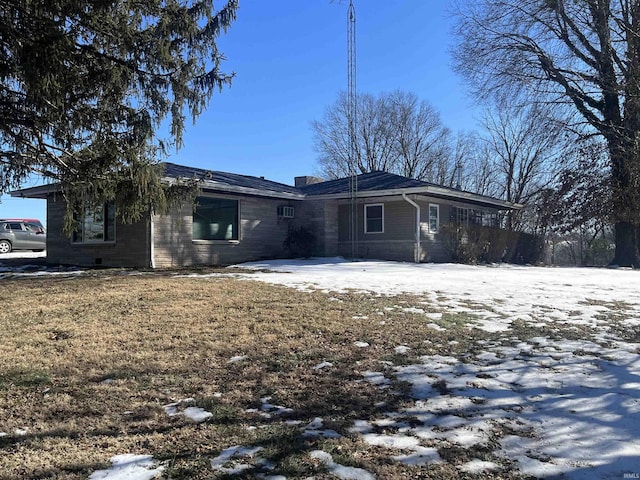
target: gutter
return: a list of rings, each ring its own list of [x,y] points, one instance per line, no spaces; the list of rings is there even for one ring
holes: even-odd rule
[[[420,263],[421,243],[421,230],[420,226],[421,212],[420,206],[406,195],[406,193],[402,193],[403,199],[416,208],[416,228],[415,237],[414,260],[415,263]]]

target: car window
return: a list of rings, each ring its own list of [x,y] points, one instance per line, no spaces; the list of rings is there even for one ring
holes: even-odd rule
[[[12,230],[22,230],[22,227],[20,223],[9,223],[9,228]]]

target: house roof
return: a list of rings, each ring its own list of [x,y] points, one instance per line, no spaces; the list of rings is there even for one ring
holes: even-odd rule
[[[298,188],[288,185],[264,179],[264,178],[210,170],[184,166],[172,163],[166,162],[164,164],[165,168],[163,176],[167,179],[174,179],[183,178],[188,179],[195,178],[203,182],[202,186],[204,190],[223,191],[234,193],[244,193],[265,196],[289,197],[302,199],[304,195]]]
[[[387,172],[376,171],[357,175],[357,194],[358,198],[380,196],[389,196],[407,194],[432,197],[474,204],[479,206],[504,209],[519,209],[523,206],[499,199],[460,190],[402,176]],[[316,198],[335,198],[339,199],[350,198],[351,182],[350,178],[340,179],[307,185],[299,188],[307,195]]]
[[[429,183],[386,172],[378,171],[357,175],[357,184],[358,192],[386,190],[421,187],[425,186],[434,185]],[[348,193],[350,190],[350,177],[326,181],[319,183],[310,184],[299,188],[308,195],[319,195]]]
[[[195,178],[202,181],[202,187],[204,191],[229,193],[297,200],[308,198],[321,199],[350,199],[350,178],[345,178],[306,185],[301,187],[296,187],[272,181],[259,177],[189,167],[166,162],[163,177],[166,182],[175,182],[178,178],[189,179]],[[494,198],[405,177],[387,172],[375,171],[357,176],[357,198],[405,195],[412,195],[418,198],[422,196],[463,202],[485,207],[504,209],[520,209],[521,205]],[[10,192],[13,197],[47,198],[47,195],[60,189],[57,183]]]

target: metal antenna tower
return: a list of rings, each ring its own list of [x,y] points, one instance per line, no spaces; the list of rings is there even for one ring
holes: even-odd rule
[[[358,149],[356,131],[357,133],[357,101],[356,78],[356,14],[355,7],[352,0],[350,0],[347,15],[347,79],[348,83],[347,96],[347,117],[349,141],[348,162],[349,184],[349,237],[351,244],[351,255],[352,259],[358,258],[358,205],[357,198],[358,194],[357,173],[357,165]],[[334,4],[334,0],[330,1]]]
[[[347,65],[348,89],[347,93],[348,103],[347,113],[349,133],[349,188],[350,224],[351,256],[353,260],[358,257],[358,206],[357,163],[358,149],[356,132],[357,130],[357,101],[356,78],[356,14],[355,7],[352,0],[350,0],[347,17]]]

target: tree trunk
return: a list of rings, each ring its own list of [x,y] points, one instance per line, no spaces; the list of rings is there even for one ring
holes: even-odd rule
[[[615,258],[612,260],[611,265],[640,268],[640,257],[638,251],[637,234],[637,230],[636,226],[629,222],[623,221],[615,223]]]
[[[615,224],[615,240],[616,244],[615,257],[611,264],[636,268],[640,268],[640,257],[638,249],[638,231],[640,204],[640,199],[638,195],[638,164],[640,156],[640,150],[638,141],[640,133],[640,42],[637,33],[640,28],[640,3],[632,2],[630,7],[631,27],[627,32],[628,63],[624,87],[624,98],[623,123],[618,134],[618,142],[609,141],[612,164],[613,196],[613,213]]]
[[[638,219],[638,208],[640,204],[635,186],[633,163],[637,161],[638,146],[634,140],[637,130],[626,133],[632,129],[628,128],[624,137],[618,136],[611,136],[607,138],[609,148],[611,167],[611,196],[612,218],[615,228],[615,256],[610,265],[640,268],[640,256],[638,250],[638,239],[637,235]],[[628,109],[640,113],[640,105],[630,104]]]

